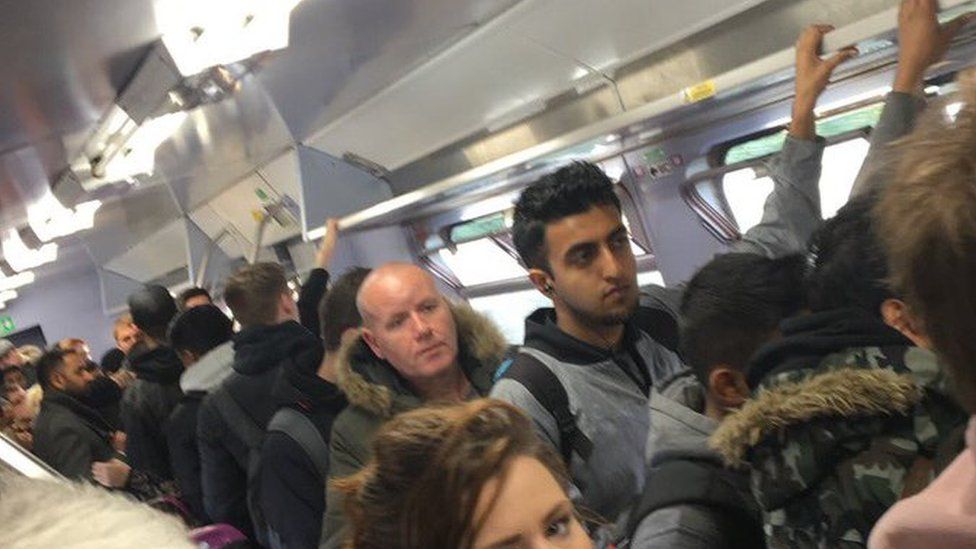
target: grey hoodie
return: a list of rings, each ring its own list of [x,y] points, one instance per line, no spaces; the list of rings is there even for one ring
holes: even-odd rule
[[[747,506],[755,507],[757,536],[761,538],[759,512],[751,495],[748,473],[733,471],[725,468],[719,455],[708,447],[708,439],[718,426],[718,421],[703,415],[703,397],[693,402],[682,403],[653,392],[649,403],[651,423],[647,447],[654,450],[649,459],[652,467],[649,478],[653,479],[654,468],[666,463],[681,460],[714,465],[717,474],[737,491]],[[728,533],[728,518],[717,509],[695,504],[679,504],[659,508],[646,516],[639,522],[630,544],[631,549],[661,548],[666,549],[712,549],[735,546]],[[651,479],[647,488],[653,488]]]
[[[233,341],[228,341],[210,351],[183,373],[180,378],[180,388],[184,394],[192,392],[203,392],[208,393],[220,385],[223,380],[227,378],[232,371],[232,367],[234,356]]]

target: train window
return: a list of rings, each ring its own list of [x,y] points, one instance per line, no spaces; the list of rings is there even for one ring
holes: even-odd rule
[[[860,137],[828,146],[824,151],[822,172],[819,182],[822,212],[824,219],[832,218],[847,201],[855,179],[869,148],[867,139]],[[760,222],[766,199],[773,189],[773,181],[767,176],[758,176],[754,168],[749,167],[727,173],[722,178],[722,190],[740,233],[745,233]]]
[[[655,270],[653,271],[649,271],[638,273],[637,278],[639,287],[645,287],[650,285],[665,286],[663,276],[659,271]]]
[[[551,300],[532,287],[531,289],[468,299],[472,308],[490,318],[499,328],[507,341],[512,344],[521,344],[524,340],[524,327],[526,317],[539,308],[552,306]]]
[[[478,240],[457,244],[455,253],[447,249],[442,249],[437,252],[440,258],[444,263],[454,274],[463,286],[473,286],[493,282],[518,278],[524,278],[527,274],[525,270],[514,257],[501,248],[491,238],[483,238]]]
[[[827,139],[871,127],[877,124],[883,108],[883,102],[870,105],[821,119],[816,122],[816,130],[818,135]],[[726,151],[723,158],[725,165],[730,165],[771,156],[781,150],[787,137],[787,129],[779,132],[732,145]]]

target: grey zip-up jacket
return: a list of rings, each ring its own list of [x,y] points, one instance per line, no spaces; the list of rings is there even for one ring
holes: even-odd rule
[[[644,371],[651,382],[644,386],[632,379],[616,357],[572,338],[556,327],[554,310],[541,309],[527,319],[525,344],[515,360],[536,360],[551,370],[565,387],[572,412],[580,429],[593,443],[594,450],[588,463],[582,463],[575,453],[570,468],[573,481],[580,490],[583,505],[614,522],[620,522],[643,489],[646,463],[644,458],[648,433],[647,404],[651,387],[672,397],[697,383],[688,369],[674,353],[642,331],[636,320],[629,322],[623,355],[631,357],[631,364]],[[803,251],[811,234],[821,224],[819,185],[823,140],[807,141],[788,138],[783,149],[770,163],[770,172],[775,183],[773,191],[767,200],[763,220],[735,245],[735,251],[775,256]],[[495,385],[490,396],[512,403],[529,414],[540,433],[558,449],[561,443],[555,419],[520,382],[503,377]],[[671,288],[645,287],[640,306],[667,312],[677,323],[684,286]]]
[[[703,394],[694,402],[674,400],[654,392],[650,399],[650,433],[648,445],[657,449],[652,461],[650,475],[654,475],[654,468],[678,461],[686,461],[710,468],[713,472],[709,482],[722,482],[738,495],[742,508],[751,511],[754,516],[752,537],[763,539],[761,513],[750,491],[748,471],[727,470],[720,454],[708,447],[708,439],[718,426],[718,421],[703,415]],[[736,547],[736,539],[748,538],[743,531],[750,524],[737,524],[734,531],[730,531],[729,517],[722,515],[721,508],[687,503],[660,507],[641,519],[631,539],[629,549],[719,549]],[[661,486],[652,480],[648,485]]]

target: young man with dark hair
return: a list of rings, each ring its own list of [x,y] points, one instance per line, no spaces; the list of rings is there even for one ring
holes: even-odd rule
[[[646,443],[649,425],[648,400],[652,390],[680,402],[694,399],[701,391],[670,343],[679,319],[683,287],[644,289],[651,294],[640,297],[636,279],[636,264],[612,182],[597,167],[578,162],[540,180],[525,190],[517,202],[513,232],[514,243],[536,288],[553,300],[554,309],[539,309],[526,320],[526,343],[491,394],[528,412],[546,439],[562,452],[586,505],[614,522],[640,494],[644,484]],[[817,56],[822,36],[830,27],[811,27],[799,48],[795,117],[786,143],[769,168],[775,185],[766,203],[763,220],[734,245],[733,250],[775,257],[800,251],[821,221],[818,183],[824,143],[814,135],[814,106],[833,69],[854,52],[845,51],[824,62]],[[659,333],[645,318],[664,319],[672,330]]]
[[[887,260],[870,214],[878,193],[889,183],[889,175],[865,165],[865,187],[812,237],[804,290],[809,312],[780,323],[779,336],[759,349],[745,371],[746,386],[756,396],[734,415],[726,418],[713,435],[712,443],[730,465],[749,467],[754,495],[763,509],[767,540],[771,546],[863,547],[876,521],[890,505],[928,485],[936,465],[960,450],[950,435],[965,423],[966,415],[951,401],[946,374],[934,355],[923,349],[929,342],[899,295],[888,288]],[[909,131],[916,115],[911,94],[920,88],[925,69],[940,57],[959,23],[940,30],[936,17],[936,2],[928,0],[903,1],[899,21],[899,59],[894,88],[873,138],[872,151]]]
[[[162,479],[172,480],[172,474],[165,434],[168,418],[182,396],[178,381],[184,370],[182,362],[170,346],[167,337],[167,327],[177,312],[176,302],[167,288],[157,285],[149,285],[129,296],[128,302],[134,323],[143,334],[143,345],[129,352],[129,364],[136,377],[122,398],[121,416],[127,437],[127,453],[133,466],[151,473]]]
[[[272,395],[280,409],[271,420],[262,448],[259,501],[274,546],[314,549],[319,544],[326,505],[326,487],[329,467],[328,446],[334,420],[347,404],[345,396],[335,385],[337,380],[336,363],[340,346],[357,335],[362,319],[356,306],[356,295],[370,269],[355,268],[339,278],[321,301],[318,314],[325,348],[311,349],[288,358],[283,364],[282,374],[275,386]]]
[[[183,396],[170,416],[165,430],[173,474],[181,489],[181,494],[197,518],[203,523],[208,522],[203,502],[200,472],[200,456],[197,441],[197,419],[199,408],[205,396],[218,387],[231,372],[234,355],[232,343],[233,323],[220,309],[213,305],[199,305],[186,310],[174,319],[169,329],[169,339],[173,349],[178,354],[186,369],[179,379]]]
[[[652,417],[648,446],[654,449],[642,498],[630,519],[631,547],[732,548],[765,546],[760,508],[750,492],[748,471],[727,468],[719,454],[708,447],[707,440],[725,416],[739,408],[750,396],[744,373],[750,358],[761,345],[773,337],[781,320],[799,312],[803,306],[802,275],[805,258],[796,255],[772,260],[755,254],[733,253],[719,256],[699,271],[687,285],[681,309],[682,316],[681,339],[683,356],[703,385],[705,397],[703,403],[682,403],[654,392],[649,400]]]
[[[205,288],[195,287],[191,287],[181,292],[178,298],[179,310],[185,311],[198,306],[207,305],[213,305],[213,299],[209,292]]]

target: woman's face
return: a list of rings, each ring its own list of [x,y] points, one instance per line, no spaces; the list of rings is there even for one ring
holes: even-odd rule
[[[486,484],[480,494],[475,516],[483,520],[482,525],[474,540],[473,549],[593,549],[593,543],[574,514],[573,506],[565,492],[547,468],[534,457],[517,457],[510,463],[505,475],[500,475]]]

